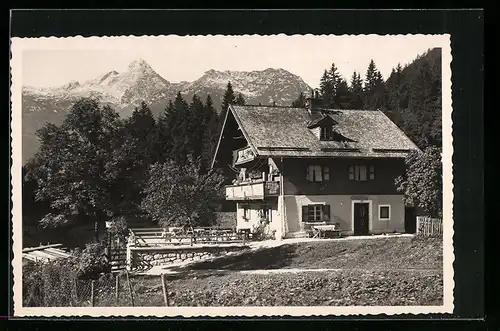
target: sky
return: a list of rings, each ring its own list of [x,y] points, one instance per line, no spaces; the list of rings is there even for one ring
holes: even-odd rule
[[[150,37],[101,37],[43,38],[23,39],[22,64],[22,86],[47,87],[60,86],[72,81],[84,82],[113,70],[120,72],[125,71],[132,60],[142,59],[149,63],[154,70],[170,82],[191,81],[198,79],[209,69],[242,71],[263,70],[269,68],[282,68],[303,78],[313,88],[318,87],[322,73],[334,63],[343,77],[349,80],[354,70],[361,73],[363,78],[369,62],[372,58],[386,80],[392,70],[398,63],[407,64],[430,48],[443,46],[443,36],[435,35],[406,35],[384,36],[373,35],[351,36],[315,35],[233,36],[219,36],[172,36]]]

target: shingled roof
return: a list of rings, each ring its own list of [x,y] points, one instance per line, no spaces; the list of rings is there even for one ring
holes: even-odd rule
[[[249,145],[257,156],[298,157],[335,157],[339,156],[354,157],[405,157],[409,151],[418,148],[382,111],[353,110],[340,110],[334,109],[326,111],[323,116],[328,116],[332,118],[334,124],[333,128],[335,132],[349,139],[349,142],[331,141],[320,141],[308,127],[319,122],[318,118],[311,114],[304,108],[257,106],[236,106],[231,105],[230,110],[234,116]]]

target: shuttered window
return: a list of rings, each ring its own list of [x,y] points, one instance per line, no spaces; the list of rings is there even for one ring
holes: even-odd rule
[[[325,222],[330,220],[330,206],[321,204],[313,204],[309,205],[302,206],[302,222]]]
[[[374,180],[375,178],[375,167],[372,165],[368,166],[364,165],[352,165],[350,166],[349,167],[349,180],[364,181],[370,180]]]
[[[308,181],[315,182],[328,181],[330,178],[329,167],[325,166],[317,165],[308,165],[306,168],[306,178]]]

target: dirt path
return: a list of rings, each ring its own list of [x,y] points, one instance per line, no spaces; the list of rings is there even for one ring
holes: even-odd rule
[[[390,271],[413,272],[442,272],[442,269],[420,269],[412,268],[390,269],[376,269],[354,268],[343,268],[345,269],[337,268],[325,268],[311,269],[293,268],[273,269],[249,270],[235,270],[234,272],[245,274],[259,274],[263,275],[270,274],[291,273],[312,272],[328,272],[351,271],[361,271],[365,272],[374,271],[385,271],[390,270]],[[227,270],[216,270],[219,272],[227,272]]]
[[[373,268],[313,268],[315,269],[307,268],[294,268],[272,269],[237,270],[218,269],[196,270],[173,270],[170,268],[162,268],[164,269],[149,270],[147,274],[150,275],[155,274],[178,275],[180,276],[185,275],[189,275],[189,277],[196,277],[196,275],[211,274],[249,274],[260,275],[281,274],[292,273],[290,274],[303,273],[327,272],[356,271],[367,272],[377,272],[386,271],[405,272],[442,273],[442,269],[427,269],[409,268],[387,269],[379,268],[381,269]]]
[[[350,236],[338,238],[325,238],[321,239],[317,238],[292,238],[280,240],[268,240],[257,242],[250,242],[249,245],[252,249],[267,248],[278,247],[284,245],[294,244],[298,243],[315,242],[338,242],[349,241],[372,240],[394,238],[411,238],[415,236],[414,234],[388,234],[382,235],[357,236]]]

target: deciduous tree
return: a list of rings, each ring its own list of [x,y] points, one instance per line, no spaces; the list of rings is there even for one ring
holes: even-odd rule
[[[404,193],[404,202],[411,205],[422,208],[430,217],[438,217],[442,216],[442,163],[441,150],[436,147],[428,147],[423,152],[417,151],[411,152],[407,157],[405,161],[407,168],[406,174],[395,179],[398,191]]]
[[[145,190],[145,197],[142,206],[152,217],[159,224],[164,227],[173,226],[186,226],[191,227],[212,224],[215,220],[214,207],[223,197],[223,176],[213,170],[206,172],[202,171],[200,162],[190,159],[183,166],[172,161],[151,166],[149,180]]]
[[[102,106],[94,99],[82,99],[74,104],[61,126],[47,124],[37,133],[41,143],[40,151],[34,156],[28,167],[27,180],[32,179],[37,182],[36,199],[40,201],[49,201],[52,212],[47,214],[40,222],[43,226],[58,227],[81,221],[90,221],[98,223],[107,219],[116,211],[114,203],[117,199],[116,195],[120,193],[115,188],[121,173],[120,169],[115,167],[117,155],[115,151],[119,150],[123,142],[121,135],[122,122],[117,113],[107,106]]]

